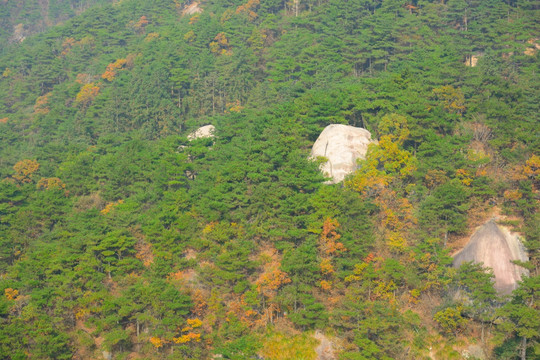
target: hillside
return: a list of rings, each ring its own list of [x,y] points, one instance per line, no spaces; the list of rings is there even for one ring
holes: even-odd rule
[[[111,0],[26,0],[22,1],[2,0],[0,3],[0,48],[5,49],[11,44],[17,44],[22,42],[28,37],[34,34],[45,31],[48,28],[63,22],[79,14],[92,7],[114,2]]]
[[[356,0],[210,0],[197,2],[173,0],[73,1],[0,1],[0,198],[0,359],[259,359],[454,359],[465,358],[532,359],[540,354],[539,200],[540,170],[539,106],[540,6],[537,1],[463,0],[432,1]],[[453,269],[451,253],[464,247],[476,227],[488,222],[496,212],[498,221],[521,236],[530,261],[520,263],[529,273],[509,297],[495,292],[492,276],[480,264],[468,263]],[[367,129],[374,140],[356,171],[337,184],[330,184],[318,168],[328,159],[310,157],[312,145],[329,124],[342,124]],[[215,126],[213,137],[192,138],[195,130],[207,124]],[[14,41],[12,28],[21,23],[27,31],[24,41]]]

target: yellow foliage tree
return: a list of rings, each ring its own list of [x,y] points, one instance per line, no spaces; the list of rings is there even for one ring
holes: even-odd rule
[[[318,356],[315,350],[319,341],[314,338],[314,337],[304,333],[298,335],[274,332],[273,333],[270,329],[263,338],[263,346],[259,353],[265,358],[263,359],[274,360],[289,360],[293,359],[298,360],[314,360],[318,358]]]
[[[103,73],[101,77],[106,80],[108,81],[112,81],[116,76],[118,72],[119,71],[124,68],[124,67],[127,63],[127,59],[119,59],[114,62],[115,63],[110,63],[107,67],[105,72]]]
[[[193,341],[200,342],[201,340],[201,335],[202,334],[189,332],[189,333],[180,336],[175,338],[173,338],[173,341],[178,344],[182,344],[187,343]]]
[[[66,186],[60,179],[56,177],[51,177],[53,178],[42,178],[38,181],[37,186],[38,189],[51,190],[63,190],[67,187]]]
[[[389,185],[391,181],[407,179],[416,169],[416,158],[408,151],[401,148],[404,142],[408,137],[410,132],[407,125],[406,117],[395,114],[384,116],[379,125],[381,136],[378,145],[374,144],[370,145],[365,159],[359,163],[360,167],[351,179],[346,182],[346,185],[362,193],[372,195],[376,194]]]
[[[6,299],[9,300],[15,300],[17,297],[19,293],[20,292],[16,289],[8,288],[7,287],[4,291]]]
[[[239,100],[234,101],[236,102],[228,103],[226,104],[226,108],[229,110],[225,110],[225,113],[230,113],[234,112],[239,113],[244,109],[244,106],[242,106]]]
[[[107,204],[104,209],[101,210],[101,214],[105,215],[107,214],[117,206],[124,203],[125,202],[121,199],[116,202],[112,202]]]
[[[458,87],[457,89],[450,85],[446,85],[433,89],[433,93],[436,97],[438,99],[442,101],[444,109],[451,113],[462,115],[466,109],[465,104],[465,100],[463,92]]]
[[[156,348],[159,348],[163,346],[164,345],[164,341],[161,338],[157,337],[151,337],[149,340],[152,345]]]
[[[13,175],[13,179],[20,183],[31,183],[31,176],[38,170],[40,165],[37,161],[33,160],[26,159],[18,162],[14,165],[13,169],[15,170],[15,174]]]
[[[184,40],[191,43],[192,42],[196,39],[196,35],[194,31],[192,29],[185,34],[184,35]]]
[[[88,83],[83,86],[79,92],[76,97],[76,102],[83,105],[84,106],[86,106],[93,101],[98,94],[100,89],[100,87],[94,83]]]
[[[470,186],[473,180],[469,172],[464,169],[457,169],[456,172],[456,177],[466,186]]]
[[[327,258],[324,258],[321,262],[319,266],[323,275],[330,275],[334,273],[335,271],[334,267],[331,263],[331,259]]]
[[[366,196],[373,197],[375,202],[380,207],[380,223],[386,243],[392,251],[403,252],[407,247],[406,239],[408,230],[416,223],[416,219],[413,215],[412,206],[406,198],[401,198],[397,192],[389,189],[389,185],[393,184],[393,188],[399,189],[410,177],[416,169],[417,162],[415,157],[408,151],[402,148],[404,142],[408,139],[410,132],[408,128],[406,118],[396,114],[392,114],[383,117],[378,125],[381,136],[378,145],[371,144],[365,160],[360,162],[360,169],[345,184]],[[441,181],[441,174],[430,174],[433,178],[434,183]]]
[[[214,39],[209,45],[211,52],[217,55],[232,55],[232,52],[231,47],[225,33],[223,32],[219,32]]]
[[[196,23],[200,20],[200,14],[198,14],[194,15],[194,16],[190,18],[189,23],[191,25],[195,24]]]
[[[387,244],[392,251],[403,252],[408,246],[406,238],[408,231],[418,222],[413,213],[413,208],[408,199],[399,197],[396,192],[388,189],[384,189],[376,200],[381,210],[380,215],[380,221]]]

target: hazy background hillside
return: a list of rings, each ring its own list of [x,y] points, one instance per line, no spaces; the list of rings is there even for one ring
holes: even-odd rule
[[[21,43],[27,37],[43,31],[52,26],[62,23],[92,7],[114,2],[111,0],[37,0],[33,1],[29,0],[20,1],[2,0],[0,8],[0,48],[4,49],[10,44],[14,44]]]

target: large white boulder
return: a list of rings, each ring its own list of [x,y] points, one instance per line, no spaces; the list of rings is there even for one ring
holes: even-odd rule
[[[365,129],[341,124],[331,124],[326,127],[319,136],[313,146],[311,154],[311,158],[323,157],[329,160],[321,165],[321,171],[327,176],[332,178],[328,183],[336,183],[340,182],[349,174],[353,172],[357,169],[357,159],[365,159],[369,144],[373,142],[371,138],[371,133]]]
[[[494,220],[491,220],[476,230],[465,247],[461,251],[454,255],[453,266],[458,267],[464,262],[472,261],[476,263],[483,263],[483,265],[492,269],[495,277],[495,281],[494,288],[501,294],[509,294],[516,288],[523,275],[529,274],[527,270],[519,266],[512,263],[512,260],[527,261],[528,257],[525,249],[517,235],[512,233],[504,227],[497,225]]]
[[[215,128],[214,125],[208,125],[201,127],[187,136],[188,140],[190,141],[201,138],[210,138],[214,137]]]

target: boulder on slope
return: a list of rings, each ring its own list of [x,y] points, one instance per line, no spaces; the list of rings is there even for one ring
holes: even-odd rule
[[[208,125],[201,127],[196,130],[188,135],[187,137],[189,141],[190,141],[201,138],[210,138],[214,137],[215,127],[214,125]]]
[[[527,275],[528,271],[522,267],[512,263],[513,260],[527,261],[528,257],[525,249],[518,236],[512,233],[507,229],[496,224],[494,220],[491,220],[477,229],[467,244],[461,251],[454,255],[453,265],[458,268],[462,263],[472,261],[491,268],[495,277],[495,282],[494,286],[498,293],[503,294],[510,294],[517,286],[523,275]]]
[[[321,165],[321,171],[327,176],[332,178],[328,183],[339,183],[349,174],[355,171],[358,167],[357,162],[358,159],[365,159],[369,144],[374,142],[371,138],[371,134],[368,130],[347,125],[337,124],[330,124],[323,130],[314,144],[311,153],[311,158],[323,157],[329,160]]]

